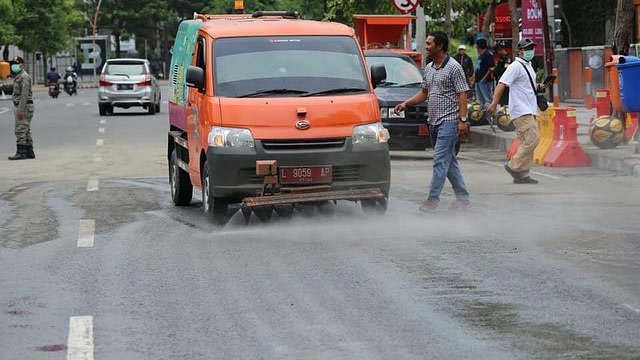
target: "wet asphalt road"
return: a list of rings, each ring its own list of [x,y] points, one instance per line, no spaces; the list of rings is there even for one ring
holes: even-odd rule
[[[461,163],[475,207],[467,212],[448,210],[453,194],[446,186],[441,209],[433,214],[418,213],[417,206],[425,195],[431,161],[421,152],[394,153],[392,198],[386,216],[366,217],[356,204],[340,203],[328,213],[296,213],[291,221],[275,218],[267,225],[253,218],[247,227],[237,214],[223,227],[208,224],[201,212],[197,193],[191,206],[177,209],[170,201],[166,165],[167,110],[151,117],[136,109],[129,112],[117,109],[114,116],[98,117],[95,89],[86,89],[77,97],[52,100],[38,92],[33,128],[37,160],[16,162],[0,159],[0,359],[519,359],[640,359],[640,226],[637,220],[640,207],[640,183],[637,177],[627,177],[588,168],[564,169],[536,168],[537,186],[510,184],[502,168],[504,153],[464,146]],[[0,142],[8,156],[14,149],[10,103],[0,102]]]

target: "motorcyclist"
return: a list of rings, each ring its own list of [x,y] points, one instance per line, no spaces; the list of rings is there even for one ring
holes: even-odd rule
[[[47,77],[49,84],[55,84],[57,90],[59,87],[59,80],[63,77],[57,72],[55,67],[51,67],[49,72],[47,73]]]
[[[72,93],[75,93],[77,89],[77,79],[78,77],[74,70],[71,66],[68,66],[65,70],[64,81],[68,83],[68,78],[71,77],[72,81]]]

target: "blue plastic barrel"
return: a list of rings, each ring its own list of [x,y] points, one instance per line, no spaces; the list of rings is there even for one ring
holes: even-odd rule
[[[625,56],[619,58],[618,63],[616,67],[618,70],[620,98],[624,112],[640,112],[640,58],[633,56]]]

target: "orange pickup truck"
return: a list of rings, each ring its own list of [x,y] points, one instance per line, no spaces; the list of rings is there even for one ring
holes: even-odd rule
[[[381,115],[373,88],[386,77],[385,68],[379,64],[368,69],[353,29],[343,24],[304,20],[295,12],[258,12],[251,14],[213,15],[194,14],[194,19],[183,21],[178,29],[171,62],[169,101],[170,125],[167,150],[172,200],[178,207],[191,203],[193,186],[201,190],[204,211],[216,222],[228,218],[230,205],[239,204],[245,215],[251,211],[311,204],[341,200],[359,201],[365,210],[385,211],[390,185],[389,133],[381,124]]]

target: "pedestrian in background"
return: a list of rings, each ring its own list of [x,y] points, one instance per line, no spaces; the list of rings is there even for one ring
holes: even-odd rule
[[[74,62],[72,66],[73,66],[73,69],[77,76],[81,79],[83,79],[82,70],[81,64]]]
[[[476,45],[479,55],[477,61],[475,75],[475,87],[476,99],[485,108],[491,103],[493,90],[493,72],[495,65],[493,54],[488,50],[487,41],[484,39],[478,39]]]
[[[466,46],[462,43],[458,48],[458,53],[452,57],[462,66],[462,67],[466,77],[469,87],[472,88],[473,86],[473,79],[474,71],[473,62],[471,58],[466,54]]]
[[[465,208],[469,206],[469,195],[456,157],[455,148],[459,134],[465,137],[468,132],[467,115],[467,98],[466,93],[469,89],[462,66],[448,56],[448,36],[443,32],[432,32],[427,36],[425,47],[427,55],[433,61],[424,68],[422,87],[415,95],[399,104],[393,110],[398,113],[427,100],[428,110],[428,126],[433,148],[433,171],[428,196],[420,208],[421,211],[431,211],[437,208],[445,181],[448,178],[452,185],[456,199],[454,206],[460,208]]]
[[[34,113],[34,107],[32,89],[32,78],[26,71],[24,67],[24,59],[21,57],[15,57],[11,66],[11,71],[15,77],[12,96],[13,105],[15,106],[15,133],[17,146],[17,150],[15,155],[8,157],[9,160],[13,160],[34,159],[33,142],[31,132],[31,123]]]
[[[539,142],[539,131],[535,116],[537,112],[537,100],[534,85],[536,74],[531,64],[534,54],[535,43],[529,39],[522,39],[517,43],[518,55],[512,65],[507,68],[501,78],[494,94],[492,102],[486,111],[491,114],[495,113],[497,105],[504,90],[509,86],[509,116],[516,129],[519,145],[518,149],[509,162],[504,165],[505,170],[513,177],[513,182],[517,184],[537,184],[538,180],[534,179],[529,176],[530,169],[534,159],[534,151]],[[545,84],[537,84],[536,90],[547,88]]]
[[[498,61],[493,72],[495,80],[495,86],[497,86],[501,77],[512,62],[512,58],[504,47],[500,45],[496,45],[495,48],[496,56],[498,57]],[[505,88],[501,97],[499,104],[503,106],[508,105],[509,89]]]

